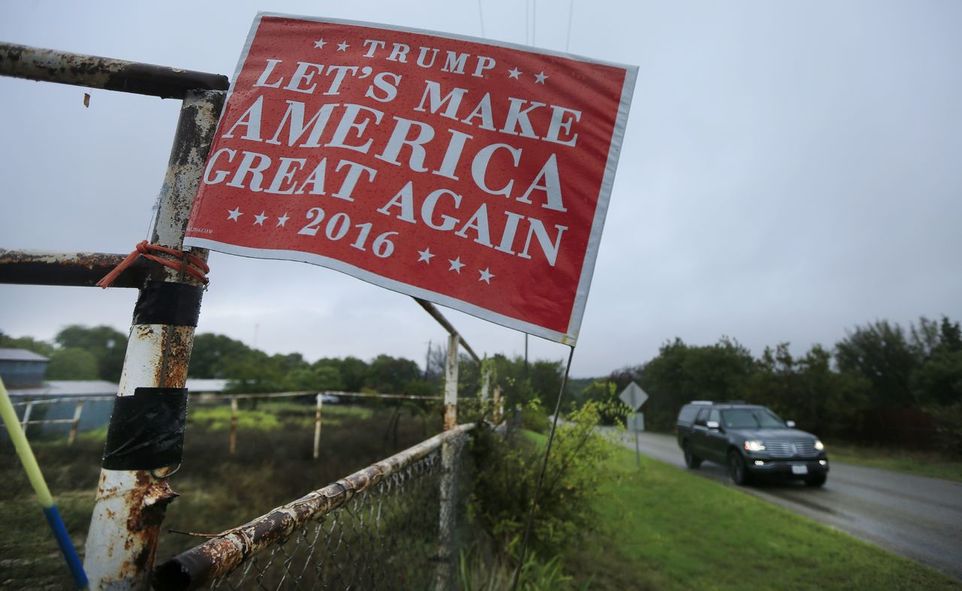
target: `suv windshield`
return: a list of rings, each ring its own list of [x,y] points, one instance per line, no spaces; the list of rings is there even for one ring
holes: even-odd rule
[[[726,428],[781,428],[785,427],[783,421],[767,409],[759,408],[753,409],[741,409],[723,410],[721,414],[723,423]]]

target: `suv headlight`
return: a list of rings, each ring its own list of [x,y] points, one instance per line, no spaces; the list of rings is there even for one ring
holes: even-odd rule
[[[757,440],[746,440],[744,443],[744,448],[746,451],[753,452],[764,451],[766,448],[763,441]]]
[[[816,439],[814,445],[815,450],[819,451],[823,451],[825,447],[823,443],[820,440]]]

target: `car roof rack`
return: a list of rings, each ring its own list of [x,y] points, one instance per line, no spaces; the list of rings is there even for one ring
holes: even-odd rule
[[[698,405],[710,405],[714,404],[714,402],[709,400],[694,400],[689,403],[689,404]]]

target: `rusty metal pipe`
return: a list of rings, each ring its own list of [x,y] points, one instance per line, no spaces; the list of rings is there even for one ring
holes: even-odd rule
[[[309,521],[330,513],[357,495],[372,487],[386,477],[426,457],[440,448],[443,444],[474,429],[474,424],[465,424],[437,435],[395,455],[374,464],[323,488],[311,492],[297,500],[275,509],[243,525],[225,532],[168,560],[156,569],[153,579],[154,588],[164,590],[195,589],[229,573],[249,558],[290,535],[295,529]]]
[[[93,286],[124,259],[127,255],[117,254],[82,252],[54,252],[0,249],[0,283],[9,284],[72,286],[89,287]],[[148,276],[149,263],[145,259],[140,259],[118,276],[111,287],[141,287]]]
[[[7,43],[0,43],[0,75],[42,81],[168,98],[183,99],[189,90],[211,90],[226,91],[230,85],[227,76],[116,59],[79,54]]]
[[[89,576],[91,589],[119,591],[146,589],[153,567],[159,532],[169,503],[177,496],[166,479],[176,468],[179,457],[157,453],[159,441],[176,451],[182,444],[185,426],[168,421],[155,431],[139,431],[150,435],[150,441],[137,441],[137,432],[126,433],[123,426],[117,427],[118,438],[134,438],[117,448],[106,450],[86,544],[84,567]],[[194,333],[203,293],[203,287],[180,271],[162,267],[152,269],[150,278],[142,289],[135,310],[122,373],[107,440],[110,445],[116,418],[118,426],[137,417],[128,401],[140,404],[162,403],[161,398],[178,401],[186,394],[185,386]],[[185,96],[156,215],[150,233],[150,242],[181,250],[187,216],[201,180],[203,167],[224,101],[224,92],[190,91]],[[107,461],[119,449],[141,449],[139,458],[116,463]],[[206,259],[206,251],[196,251],[192,253]],[[118,406],[128,409],[118,415]]]
[[[458,348],[459,338],[457,334],[451,334],[449,338],[445,369],[444,392],[444,399],[443,403],[444,409],[443,426],[444,430],[448,430],[454,427],[457,423],[458,383]]]
[[[445,440],[441,447],[441,474],[439,496],[439,527],[437,561],[435,576],[435,591],[449,591],[452,585],[454,570],[452,547],[455,527],[455,498],[456,476],[454,469],[455,451],[450,442]],[[445,369],[444,396],[444,414],[443,427],[445,431],[456,428],[457,420],[458,390],[458,355],[459,335],[452,333],[449,338]]]

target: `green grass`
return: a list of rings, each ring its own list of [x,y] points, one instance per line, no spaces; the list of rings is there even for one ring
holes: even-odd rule
[[[927,589],[962,589],[959,583],[931,569],[760,500],[748,494],[643,457],[638,470],[634,453],[619,447],[607,465],[598,468],[608,473],[595,506],[599,516],[598,528],[566,555],[566,567],[580,583],[590,582],[590,590],[654,589],[661,590],[738,590]]]
[[[254,407],[243,406],[237,410],[238,430],[272,431],[284,428],[313,427],[315,418],[315,406],[291,401],[261,402]],[[231,407],[222,404],[215,406],[198,406],[191,409],[189,416],[190,426],[195,425],[210,431],[222,431],[229,430],[231,421]],[[322,411],[322,427],[336,427],[341,425],[345,419],[368,420],[375,411],[368,407],[340,405],[327,405]]]
[[[908,473],[916,475],[945,479],[962,482],[962,460],[947,457],[943,454],[931,452],[862,446],[847,444],[826,444],[831,460],[847,463]]]

